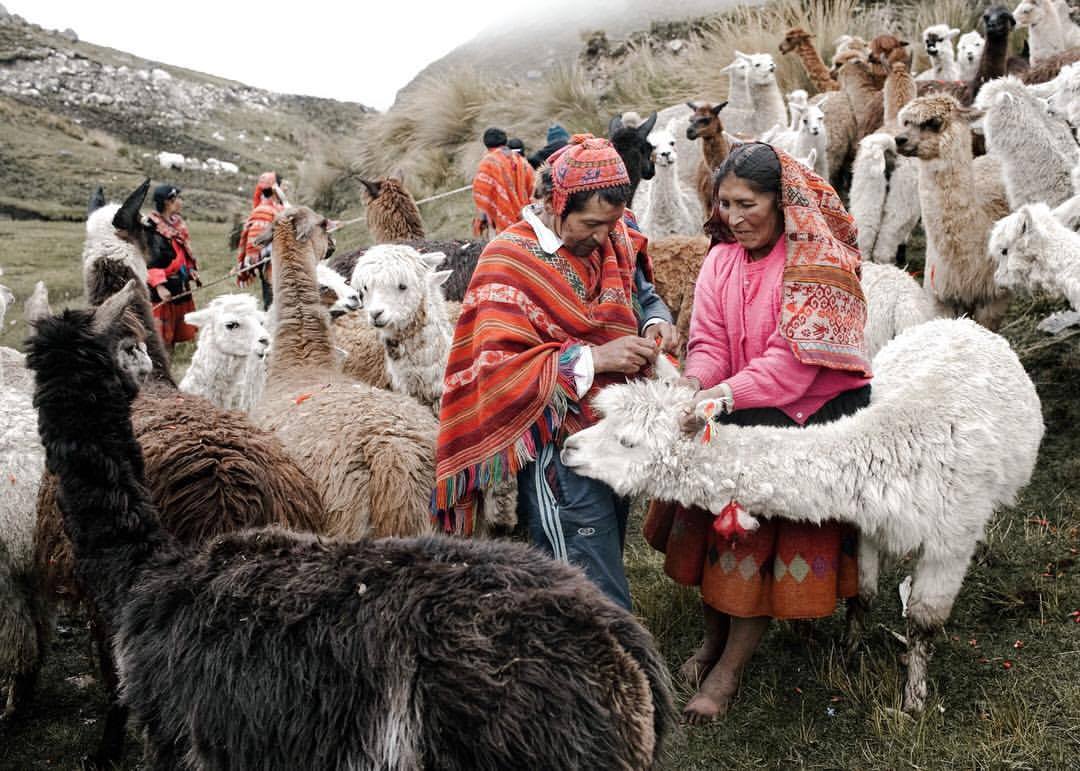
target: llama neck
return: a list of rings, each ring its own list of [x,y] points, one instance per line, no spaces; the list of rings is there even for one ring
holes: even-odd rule
[[[729,75],[729,84],[728,105],[727,109],[730,111],[739,110],[749,110],[753,109],[747,74],[738,70],[732,70]]]
[[[1032,64],[1037,64],[1042,60],[1068,48],[1064,26],[1054,2],[1046,2],[1043,7],[1043,18],[1036,24],[1029,27],[1029,40]]]
[[[91,369],[75,374],[68,370],[51,380],[38,373],[39,430],[46,450],[48,469],[57,475],[57,498],[66,531],[73,545],[76,575],[106,617],[113,623],[141,569],[151,560],[176,547],[174,541],[161,528],[144,483],[143,457],[132,428],[129,398],[106,384],[109,378],[90,377]]]
[[[890,72],[884,86],[884,122],[887,126],[896,123],[898,112],[915,97],[916,87],[911,74],[905,70],[901,72]]]
[[[755,83],[750,88],[750,94],[755,115],[754,119],[756,124],[764,131],[778,124],[782,125],[787,121],[786,108],[777,84],[774,80],[767,83]]]
[[[229,355],[215,355],[211,353],[212,343],[208,341],[204,342],[200,339],[195,355],[180,385],[182,391],[204,397],[215,404],[225,409],[247,409],[242,403],[250,385],[247,380],[250,375],[248,361],[255,356],[245,357]]]
[[[378,243],[397,241],[417,240],[425,238],[425,231],[419,210],[412,197],[404,193],[398,193],[387,204],[387,210],[384,216],[380,218],[379,227],[373,231],[373,236]],[[388,190],[383,196],[390,195]]]
[[[715,169],[722,164],[727,157],[730,151],[730,145],[724,134],[723,127],[718,127],[716,133],[702,138],[703,144],[703,155],[710,169]]]
[[[976,75],[969,89],[967,103],[971,103],[981,87],[985,82],[1004,76],[1007,70],[1009,35],[1006,31],[1004,34],[988,35]]]
[[[803,64],[808,76],[815,88],[819,91],[837,90],[839,86],[832,78],[819,53],[810,41],[803,39],[798,45],[796,52]]]
[[[268,369],[271,378],[288,371],[304,368],[333,369],[334,361],[329,314],[321,301],[315,276],[315,256],[311,246],[293,241],[290,234],[280,229],[275,235],[272,251],[273,262],[274,306],[276,310],[275,340]]]
[[[443,392],[443,375],[449,355],[453,332],[442,297],[429,295],[423,302],[408,324],[400,330],[380,330],[380,337],[385,349],[387,370],[394,390],[411,396],[421,403],[431,407],[437,418]],[[440,294],[436,288],[434,295]]]

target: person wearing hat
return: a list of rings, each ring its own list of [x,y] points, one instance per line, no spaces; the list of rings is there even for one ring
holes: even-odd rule
[[[191,283],[201,286],[196,261],[192,253],[188,228],[181,215],[182,200],[180,187],[167,183],[155,187],[153,194],[154,211],[150,213],[149,220],[154,228],[150,235],[147,279],[153,304],[153,314],[157,328],[167,348],[171,351],[176,343],[194,340],[197,329],[186,323],[184,319],[185,314],[196,309],[191,290]]]
[[[260,248],[255,242],[257,238],[273,221],[278,212],[287,206],[281,187],[281,178],[276,172],[266,171],[259,176],[254,190],[252,203],[253,209],[243,227],[239,243],[237,258],[240,270],[237,276],[237,285],[244,286],[252,281],[257,273],[261,286],[264,310],[268,310],[273,300],[271,269],[271,263],[258,264],[270,256],[270,244]]]
[[[520,153],[512,151],[507,145],[507,133],[501,129],[492,127],[483,132],[483,141],[487,151],[480,163],[472,184],[473,197],[478,213],[473,222],[473,235],[480,236],[489,229],[496,234],[518,221],[522,208],[530,202],[534,180],[533,171]]]
[[[679,340],[666,308],[644,314],[641,308],[657,304],[643,301],[636,276],[640,270],[651,281],[645,236],[629,227],[624,215],[630,188],[626,167],[608,140],[580,134],[551,159],[551,193],[539,207],[495,237],[483,250],[464,300],[445,371],[438,442],[434,515],[442,531],[471,535],[475,517],[482,512],[484,492],[515,474],[519,486],[518,511],[524,516],[532,541],[557,559],[577,564],[612,600],[629,609],[630,595],[622,558],[629,503],[600,481],[578,476],[560,463],[558,448],[565,438],[597,420],[589,404],[599,389],[638,374],[652,365],[660,349],[673,350]]]
[[[566,129],[559,124],[551,124],[547,131],[545,146],[538,150],[528,157],[528,161],[532,168],[537,169],[555,152],[563,147],[568,143],[570,136]]]

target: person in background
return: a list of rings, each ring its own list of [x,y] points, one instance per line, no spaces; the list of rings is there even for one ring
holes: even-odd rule
[[[679,338],[662,299],[643,296],[636,275],[641,270],[651,293],[651,270],[644,236],[627,226],[624,216],[630,180],[621,158],[607,140],[581,134],[551,159],[550,192],[537,207],[523,210],[523,218],[489,242],[482,252],[463,304],[446,369],[437,452],[435,517],[443,531],[470,536],[484,490],[516,474],[519,510],[534,544],[557,559],[579,565],[596,585],[620,606],[630,609],[630,593],[622,558],[629,504],[603,482],[579,476],[562,465],[558,449],[563,439],[597,420],[589,404],[599,389],[637,374],[651,365],[660,350],[675,350]]]
[[[252,268],[270,255],[270,244],[260,248],[255,242],[258,236],[271,224],[275,217],[287,204],[281,189],[281,178],[276,172],[266,171],[259,176],[253,193],[252,210],[245,223],[241,232],[237,256],[240,269],[237,279],[239,285],[243,286],[251,282],[257,275],[261,285],[264,309],[269,309],[273,299],[271,267],[269,262]]]
[[[522,140],[515,137],[509,139],[507,143],[508,148],[519,155],[524,156],[524,152],[525,148]]]
[[[472,184],[472,191],[477,214],[473,222],[473,234],[479,237],[489,231],[494,236],[519,220],[521,209],[529,203],[533,192],[534,173],[522,156],[508,148],[506,131],[496,128],[488,128],[483,135],[483,141],[487,151],[480,162]]]
[[[559,124],[553,124],[547,129],[546,145],[528,157],[528,161],[532,168],[536,169],[546,162],[553,153],[566,145],[569,140],[570,136],[566,129]]]
[[[154,228],[150,238],[147,280],[153,305],[153,314],[157,328],[168,350],[172,351],[176,343],[191,341],[195,338],[197,329],[184,321],[185,314],[196,309],[191,290],[192,283],[201,286],[196,261],[192,253],[188,228],[181,214],[183,203],[180,187],[166,183],[156,187],[153,193],[154,211],[150,213],[149,219]]]

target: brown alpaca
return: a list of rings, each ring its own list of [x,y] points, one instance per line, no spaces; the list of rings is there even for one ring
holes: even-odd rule
[[[709,249],[709,238],[704,236],[691,236],[672,235],[650,243],[649,252],[652,263],[656,290],[671,310],[682,340],[683,352],[689,333],[696,280]]]
[[[885,82],[883,91],[884,107],[884,125],[892,125],[896,123],[897,115],[902,107],[914,99],[917,94],[916,83],[904,61],[895,61],[890,64],[891,70]]]
[[[816,48],[812,42],[812,35],[799,27],[789,29],[778,48],[783,55],[794,51],[801,61],[812,84],[818,92],[840,90],[839,84],[834,80]]]
[[[323,498],[332,534],[347,538],[417,535],[430,530],[428,505],[434,482],[435,439],[438,427],[432,412],[411,398],[357,382],[336,370],[329,315],[320,300],[315,273],[315,262],[325,256],[331,242],[326,230],[327,220],[304,207],[287,209],[277,216],[272,230],[275,302],[278,314],[276,336],[270,359],[265,390],[253,416],[259,425],[274,432],[313,481]]]
[[[375,181],[361,180],[364,187],[363,195],[366,206],[366,220],[370,235],[376,243],[421,239],[425,237],[424,225],[418,208],[412,196],[404,186],[403,175],[399,172],[394,172],[389,177]]]
[[[870,44],[870,55],[871,71],[878,80],[878,88],[882,87],[888,72],[889,63],[903,60],[910,68],[912,53],[908,42],[890,34],[883,34],[875,37]]]
[[[708,102],[686,103],[693,111],[686,134],[688,139],[693,140],[702,139],[703,157],[696,172],[696,186],[706,219],[712,208],[713,173],[724,161],[730,152],[730,145],[726,137],[723,124],[720,118],[720,113],[728,103],[724,102],[714,106]]]
[[[846,62],[839,70],[838,79],[843,91],[849,98],[856,120],[855,145],[864,137],[880,128],[884,120],[884,108],[883,95],[877,78],[872,71],[870,64],[857,60]]]

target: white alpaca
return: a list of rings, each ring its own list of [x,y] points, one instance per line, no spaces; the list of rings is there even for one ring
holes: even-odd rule
[[[45,466],[45,454],[37,431],[37,412],[32,403],[33,387],[21,353],[9,348],[0,348],[0,483],[3,491],[0,495],[0,695],[0,717],[9,718],[24,698],[40,665],[44,641],[39,638],[37,628],[46,624],[39,618],[40,604],[35,595],[37,583],[34,561],[33,539],[39,485]],[[0,327],[14,299],[13,293],[5,286],[0,285]]]
[[[900,246],[906,243],[921,216],[917,161],[897,154],[894,138],[890,134],[879,132],[869,135],[860,141],[853,167],[849,210],[858,225],[858,242],[863,259],[885,264],[894,263]]]
[[[819,104],[805,104],[801,109],[793,106],[792,115],[798,114],[798,124],[785,130],[780,124],[775,125],[761,136],[761,141],[766,142],[800,159],[808,158],[812,150],[815,151],[815,161],[811,168],[824,179],[828,179],[828,134],[825,114]]]
[[[1075,131],[1080,125],[1080,63],[1071,63],[1064,66],[1053,80],[1028,87],[1029,92],[1045,101],[1047,113],[1052,117],[1065,122]]]
[[[361,304],[359,295],[349,284],[345,277],[327,265],[323,260],[316,265],[316,279],[318,283],[321,296],[329,296],[330,302],[328,309],[332,318],[336,318],[342,315],[358,310]]]
[[[988,154],[1000,160],[1010,209],[1015,209],[1024,204],[1045,201],[1054,207],[1072,196],[1071,170],[1080,162],[1080,150],[1067,124],[1048,115],[1038,99],[1016,77],[1004,77],[986,83],[979,92],[975,105],[986,112],[982,122]]]
[[[870,406],[834,422],[802,428],[744,427],[716,424],[712,443],[682,433],[678,417],[693,398],[688,389],[651,380],[604,388],[593,403],[603,420],[566,440],[561,460],[576,472],[609,483],[618,495],[642,494],[718,513],[735,496],[746,512],[740,518],[744,527],[757,526],[754,517],[778,517],[817,523],[833,518],[859,527],[860,598],[868,602],[876,593],[879,551],[896,557],[918,552],[908,612],[909,668],[903,703],[905,710],[921,711],[925,705],[931,634],[948,619],[974,550],[996,508],[1010,504],[1031,477],[1044,429],[1039,399],[1032,382],[1007,341],[967,319],[931,321],[905,331],[877,354]]]
[[[953,41],[960,33],[959,29],[951,28],[946,24],[938,24],[925,29],[923,33],[923,42],[925,51],[931,62],[931,67],[917,76],[916,81],[955,81],[960,80],[960,69],[957,64],[953,48]]]
[[[865,329],[865,339],[872,358],[890,341],[904,330],[935,318],[935,307],[917,281],[905,271],[892,265],[881,265],[871,262],[864,262],[861,267],[861,283],[867,303],[867,319]]]
[[[755,130],[754,103],[750,93],[749,72],[751,65],[749,57],[736,51],[736,58],[719,72],[729,74],[729,88],[727,98],[727,105],[724,110],[724,122],[726,130],[734,134],[756,135]]]
[[[384,347],[386,366],[393,390],[410,395],[433,410],[437,418],[443,389],[443,376],[453,335],[453,327],[448,318],[446,303],[440,287],[449,277],[452,271],[434,271],[446,259],[443,253],[435,252],[422,255],[412,247],[400,244],[381,244],[368,249],[355,264],[350,283],[361,296],[363,309]]]
[[[807,92],[802,89],[797,89],[787,94],[787,104],[789,117],[788,128],[789,131],[797,131],[801,124],[802,118],[807,108],[809,97]]]
[[[1013,13],[1017,26],[1030,28],[1028,39],[1032,64],[1037,64],[1069,48],[1080,45],[1080,29],[1069,17],[1066,6],[1064,10],[1053,0],[1022,0]]]
[[[958,80],[971,81],[976,75],[985,45],[985,40],[979,32],[973,30],[962,35],[959,39],[957,51]]]
[[[1074,195],[1063,203],[1053,209],[1053,214],[1056,219],[1069,229],[1075,232],[1080,230],[1080,195]]]
[[[996,223],[991,233],[988,249],[991,257],[997,261],[996,281],[1004,287],[1029,291],[1038,289],[1066,298],[1074,310],[1080,311],[1080,236],[1057,219],[1045,203],[1037,203],[1024,206]]]
[[[185,315],[185,322],[199,328],[197,347],[185,376],[179,385],[180,390],[203,397],[222,408],[250,412],[261,396],[266,378],[265,360],[270,348],[270,336],[265,326],[265,314],[257,308],[255,297],[246,293],[218,296],[205,307]]]
[[[655,148],[653,154],[655,169],[655,175],[648,188],[647,203],[642,209],[639,224],[642,231],[652,240],[672,235],[688,235],[700,231],[702,222],[699,204],[691,208],[689,198],[680,183],[676,139],[669,126],[653,131],[648,138],[649,143]]]
[[[747,62],[747,87],[753,109],[748,132],[753,136],[760,136],[777,124],[784,125],[787,119],[787,111],[781,90],[776,78],[776,65],[772,56],[766,53],[746,54],[736,51],[736,59]],[[725,109],[725,119],[730,123],[730,99],[729,107]]]

